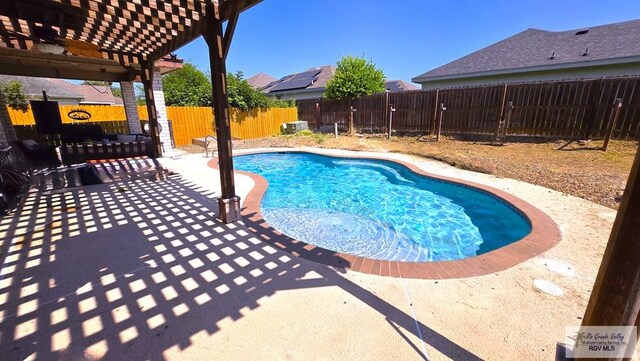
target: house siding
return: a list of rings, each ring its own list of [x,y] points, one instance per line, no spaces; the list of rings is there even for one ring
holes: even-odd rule
[[[543,70],[484,76],[461,76],[456,78],[421,81],[420,84],[424,90],[479,86],[501,84],[533,82],[575,80],[640,76],[640,62],[585,67],[568,68],[552,70]]]
[[[310,91],[306,91],[306,90],[298,92],[282,93],[268,93],[265,95],[272,97],[283,100],[297,100],[316,99],[322,97],[325,89],[323,88],[318,90]]]

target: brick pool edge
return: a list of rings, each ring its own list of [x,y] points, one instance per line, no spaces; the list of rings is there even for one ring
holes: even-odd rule
[[[395,162],[408,168],[414,173],[435,179],[459,184],[489,193],[502,199],[523,214],[531,223],[531,232],[519,241],[475,257],[451,261],[417,262],[409,262],[378,260],[332,251],[288,237],[270,226],[262,217],[260,210],[261,201],[268,187],[268,181],[263,177],[254,173],[235,170],[236,173],[250,177],[256,183],[244,201],[241,213],[245,224],[254,234],[266,242],[297,257],[332,266],[375,275],[419,279],[447,279],[479,276],[505,270],[534,257],[550,249],[561,240],[561,233],[556,223],[542,211],[525,201],[507,192],[474,182],[428,173],[411,163],[395,159],[365,155],[351,154],[338,156],[321,152],[291,149],[290,152],[310,153],[334,157],[381,160]],[[282,150],[243,151],[240,155],[276,152],[282,152]],[[208,162],[209,167],[217,169],[217,157]]]

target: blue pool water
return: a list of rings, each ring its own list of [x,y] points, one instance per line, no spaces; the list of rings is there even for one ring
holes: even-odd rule
[[[331,250],[375,259],[418,262],[462,259],[485,253],[519,240],[531,231],[530,223],[523,215],[495,196],[472,188],[415,174],[404,166],[394,162],[380,160],[339,158],[299,152],[244,155],[234,157],[234,168],[262,175],[270,183],[261,205],[262,217],[274,228],[293,238]]]

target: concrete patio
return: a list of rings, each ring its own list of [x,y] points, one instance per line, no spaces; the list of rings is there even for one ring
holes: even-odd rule
[[[434,281],[393,278],[363,274],[305,260],[275,248],[262,235],[252,234],[242,222],[224,224],[215,219],[220,176],[201,154],[161,160],[164,166],[178,173],[163,181],[142,179],[49,192],[32,192],[16,215],[0,219],[0,248],[3,259],[0,284],[0,360],[79,360],[252,360],[259,359],[288,360],[487,359],[555,359],[557,344],[565,341],[565,326],[580,325],[616,211],[535,185],[457,169],[444,164],[399,154],[380,155],[412,162],[427,171],[486,184],[514,194],[544,211],[556,221],[563,234],[562,241],[548,252],[502,272],[473,278]],[[539,279],[557,284],[564,293],[558,297],[538,290],[533,283]],[[251,178],[236,174],[236,193],[244,199],[253,186]],[[326,153],[345,154],[345,150]]]

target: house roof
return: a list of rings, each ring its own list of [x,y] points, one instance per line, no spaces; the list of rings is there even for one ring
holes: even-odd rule
[[[385,88],[390,92],[400,92],[405,91],[418,90],[418,87],[412,84],[406,82],[402,80],[386,80],[385,83]]]
[[[42,91],[46,92],[48,96],[58,98],[78,99],[78,100],[82,99],[82,96],[75,92],[65,87],[53,82],[46,78],[40,78],[21,76],[0,75],[0,82],[18,81],[23,84],[23,91],[26,96],[42,96]]]
[[[323,66],[311,68],[301,73],[290,74],[268,84],[263,90],[264,93],[269,94],[276,94],[305,91],[310,90],[323,90],[326,86],[327,81],[332,78],[335,73],[335,68],[331,65],[325,65]],[[312,83],[306,86],[282,90],[277,90],[276,86],[283,85],[295,81],[295,76],[315,71],[319,72],[312,77]]]
[[[12,80],[21,82],[23,85],[23,90],[26,96],[37,97],[42,96],[42,91],[46,91],[48,96],[54,98],[72,99],[76,100],[81,104],[96,104],[123,105],[122,99],[113,95],[110,86],[94,86],[82,84],[80,85],[73,84],[61,79],[18,76],[0,75],[0,82],[7,82]]]
[[[75,85],[76,89],[76,92],[83,96],[81,103],[102,104],[109,104],[122,105],[123,103],[122,98],[114,96],[110,86],[94,86],[83,84],[79,85]]]
[[[261,72],[252,76],[247,79],[246,79],[249,84],[252,88],[261,90],[271,83],[277,80],[276,78],[269,75]]]
[[[102,85],[74,84],[61,79],[49,78],[48,80],[77,94],[82,98],[79,102],[81,104],[99,104],[118,105],[122,105],[123,103],[122,99],[113,95],[111,87],[106,85]]]
[[[326,66],[314,67],[300,73],[289,74],[277,80],[273,81],[262,87],[264,93],[269,94],[276,94],[302,92],[314,90],[324,90],[328,81],[332,78],[335,73],[335,67],[331,65],[324,65]],[[414,85],[401,80],[385,80],[385,88],[391,92],[395,92],[413,90],[419,89]],[[308,74],[314,74],[317,70],[317,74],[312,76],[313,81],[309,85],[302,87],[294,87],[287,89],[281,89],[285,84],[296,82],[297,76],[307,73]],[[259,73],[246,80],[253,86],[249,79],[259,79],[259,75],[267,75],[263,73]]]
[[[530,28],[513,36],[413,78],[414,82],[463,77],[473,74],[480,76],[484,73],[504,73],[527,70],[542,70],[551,68],[576,67],[604,64],[608,61],[619,62],[638,61],[640,56],[640,20],[629,21],[586,28],[555,32]]]

